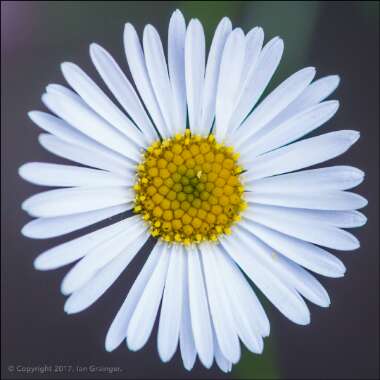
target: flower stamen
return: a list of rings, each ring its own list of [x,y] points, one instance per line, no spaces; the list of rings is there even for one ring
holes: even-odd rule
[[[155,142],[145,151],[142,162],[137,166],[137,181],[133,188],[136,194],[134,212],[142,214],[143,218],[150,226],[151,235],[169,242],[175,242],[184,244],[199,243],[203,241],[217,241],[220,234],[229,234],[231,225],[240,219],[240,213],[245,207],[243,196],[244,189],[240,181],[239,176],[243,169],[237,163],[238,156],[232,148],[216,142],[214,135],[210,135],[206,138],[198,135],[192,135],[187,129],[184,134],[176,134],[174,138]]]

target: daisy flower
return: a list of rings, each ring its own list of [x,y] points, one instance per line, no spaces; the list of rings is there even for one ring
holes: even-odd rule
[[[60,291],[68,296],[64,308],[68,314],[81,312],[98,300],[121,274],[150,238],[156,243],[109,328],[105,343],[106,351],[112,351],[125,340],[130,351],[140,350],[149,339],[156,319],[158,323],[157,346],[161,361],[168,362],[179,347],[184,367],[191,371],[197,357],[207,369],[215,361],[221,370],[228,372],[239,361],[242,343],[255,354],[263,352],[263,340],[270,332],[269,321],[248,279],[263,293],[284,316],[296,324],[305,325],[310,322],[310,314],[305,299],[324,308],[331,304],[326,290],[310,272],[329,277],[342,277],[345,272],[344,264],[324,248],[344,251],[358,249],[359,241],[343,228],[361,227],[367,220],[358,210],[368,204],[364,198],[347,190],[362,183],[364,175],[361,170],[348,166],[309,168],[343,154],[359,139],[359,132],[343,130],[300,139],[327,122],[337,111],[339,104],[337,100],[325,100],[337,87],[340,77],[333,75],[313,81],[316,69],[309,67],[297,71],[259,102],[280,61],[285,46],[278,36],[264,44],[264,31],[257,26],[246,34],[225,18],[218,24],[206,59],[205,36],[201,23],[196,18],[187,23],[178,9],[169,20],[167,59],[157,30],[149,24],[145,27],[141,44],[134,27],[126,23],[124,33],[124,47],[134,86],[109,53],[97,44],[90,44],[91,60],[117,104],[77,65],[66,62],[61,65],[63,75],[71,88],[56,84],[48,84],[41,100],[53,114],[37,111],[28,113],[32,121],[47,132],[39,135],[39,141],[46,150],[81,166],[34,162],[24,164],[19,170],[21,177],[37,185],[61,187],[31,196],[21,207],[35,219],[24,226],[21,233],[30,238],[43,239],[64,235],[121,214],[122,220],[52,248],[36,257],[35,269],[50,270],[76,262],[63,279]]]

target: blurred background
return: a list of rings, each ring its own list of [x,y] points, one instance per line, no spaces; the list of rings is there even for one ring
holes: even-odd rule
[[[1,6],[1,171],[2,320],[2,378],[216,378],[262,379],[313,378],[335,379],[340,378],[366,379],[379,377],[379,236],[378,230],[379,154],[379,3],[367,1],[342,2],[286,1],[231,1],[111,2],[51,1],[35,2],[2,1]],[[366,171],[366,181],[356,190],[370,201],[364,212],[368,217],[368,225],[355,232],[362,244],[361,249],[353,253],[334,252],[346,263],[347,273],[343,279],[320,279],[331,295],[332,305],[327,310],[310,305],[313,323],[306,327],[297,326],[287,320],[268,303],[263,301],[271,321],[271,336],[265,342],[264,354],[259,356],[244,352],[241,362],[226,376],[214,367],[207,372],[198,362],[191,373],[184,371],[179,354],[169,364],[162,364],[158,357],[155,338],[142,350],[136,353],[129,352],[123,345],[111,354],[104,351],[104,340],[107,330],[146,257],[144,251],[107,293],[94,306],[80,314],[69,316],[63,313],[64,298],[59,291],[60,282],[67,268],[49,272],[36,272],[31,264],[38,253],[68,239],[64,236],[47,241],[29,240],[20,235],[20,229],[30,219],[20,208],[20,202],[41,189],[22,181],[17,174],[17,167],[28,161],[63,162],[41,149],[36,139],[40,131],[27,117],[27,111],[44,108],[39,98],[48,83],[65,83],[58,67],[62,61],[75,61],[100,83],[89,58],[88,47],[91,42],[97,42],[109,50],[127,72],[122,43],[122,32],[125,21],[132,22],[141,34],[145,24],[150,23],[157,27],[166,45],[168,22],[172,11],[178,8],[183,11],[187,20],[196,17],[203,22],[209,44],[216,25],[223,16],[230,16],[235,26],[240,26],[247,32],[256,25],[264,27],[267,41],[278,34],[285,40],[285,53],[270,88],[304,66],[316,66],[319,77],[338,73],[343,81],[333,97],[340,99],[341,107],[337,115],[324,128],[329,131],[336,129],[355,129],[361,132],[361,139],[348,153],[329,164],[351,164]],[[106,370],[42,373],[27,374],[15,371],[13,366],[32,367],[46,365],[94,366],[121,368],[122,372],[110,374]]]

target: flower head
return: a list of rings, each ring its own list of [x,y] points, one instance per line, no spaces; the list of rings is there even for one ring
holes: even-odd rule
[[[216,142],[212,133],[207,138],[199,135],[192,136],[190,131],[186,130],[185,134],[181,135],[177,134],[173,139],[167,139],[153,143],[147,150],[142,164],[138,168],[138,179],[134,187],[136,194],[134,211],[141,214],[144,220],[149,221],[151,234],[168,242],[176,242],[185,244],[198,243],[206,241],[217,241],[219,235],[230,232],[230,228],[234,222],[240,219],[240,212],[244,209],[243,188],[239,177],[241,169],[237,164],[236,155],[232,149]]]
[[[90,45],[90,56],[99,74],[119,104],[112,101],[99,86],[75,64],[62,63],[62,72],[71,89],[55,84],[49,84],[41,100],[54,115],[38,111],[29,112],[30,118],[47,133],[39,136],[40,144],[50,152],[82,166],[27,162],[19,171],[23,178],[38,185],[62,187],[32,196],[23,203],[22,208],[36,218],[23,228],[22,233],[30,238],[48,238],[67,234],[119,214],[124,216],[122,220],[52,248],[37,257],[35,267],[41,270],[53,269],[76,262],[62,281],[61,292],[69,297],[64,305],[66,313],[78,313],[93,304],[113,283],[126,268],[151,236],[155,245],[110,327],[106,339],[106,350],[113,351],[125,338],[130,350],[141,349],[150,337],[155,320],[159,319],[157,343],[160,359],[168,362],[179,347],[185,368],[191,370],[197,357],[207,369],[215,361],[224,372],[240,359],[240,341],[253,353],[263,352],[263,337],[269,336],[269,321],[244,273],[282,314],[295,323],[303,325],[310,323],[310,312],[303,298],[324,308],[331,304],[327,292],[310,271],[328,277],[342,277],[345,271],[343,263],[325,249],[352,250],[359,247],[358,239],[343,229],[365,225],[366,217],[356,210],[367,205],[364,197],[345,191],[362,183],[364,172],[349,166],[310,168],[344,153],[360,137],[357,131],[343,130],[299,140],[327,122],[336,112],[339,104],[336,100],[324,101],[340,83],[338,76],[328,76],[313,82],[316,70],[311,67],[300,70],[283,82],[264,99],[259,101],[281,59],[284,43],[277,36],[263,46],[264,34],[262,28],[254,28],[247,35],[239,28],[234,29],[226,17],[218,25],[206,60],[205,38],[201,23],[192,19],[187,26],[181,12],[175,11],[170,20],[167,59],[158,32],[150,25],[145,27],[142,44],[130,23],[125,26],[124,41],[127,60],[137,92],[108,51],[95,44]]]

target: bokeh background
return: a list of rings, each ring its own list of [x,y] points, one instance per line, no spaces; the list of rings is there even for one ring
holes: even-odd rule
[[[379,3],[363,1],[346,2],[238,1],[107,2],[3,1],[1,5],[1,158],[2,180],[1,190],[2,302],[2,378],[240,378],[249,379],[326,378],[379,378],[379,235],[378,231],[379,151]],[[257,25],[263,26],[267,40],[279,34],[285,41],[285,52],[280,67],[272,82],[270,89],[299,68],[311,65],[318,69],[318,77],[338,73],[342,79],[341,86],[333,96],[341,101],[340,112],[323,128],[329,131],[336,129],[357,129],[363,137],[346,155],[330,162],[354,165],[366,171],[366,181],[356,190],[370,201],[364,212],[368,217],[368,224],[356,232],[363,246],[355,253],[336,253],[347,265],[347,275],[342,279],[321,279],[331,295],[332,304],[329,310],[311,306],[312,324],[306,327],[293,325],[264,300],[272,325],[271,337],[266,340],[264,354],[259,356],[244,352],[242,359],[231,374],[224,375],[214,367],[207,371],[197,364],[191,374],[183,370],[179,355],[168,364],[162,364],[157,356],[155,338],[139,353],[131,353],[123,346],[111,354],[104,351],[104,338],[108,328],[145,258],[144,252],[94,306],[79,315],[68,316],[63,313],[64,298],[59,292],[60,282],[67,268],[44,273],[33,270],[32,262],[40,252],[67,239],[63,237],[47,241],[29,240],[20,235],[20,229],[30,218],[20,210],[20,202],[40,188],[23,182],[17,175],[17,167],[28,161],[61,162],[38,146],[37,137],[40,131],[27,118],[26,111],[43,108],[39,97],[48,83],[65,83],[58,67],[62,61],[75,61],[100,83],[88,56],[88,45],[95,40],[111,52],[123,68],[127,70],[122,44],[123,25],[126,21],[133,23],[141,34],[144,24],[152,23],[166,42],[170,13],[177,8],[181,9],[188,20],[194,16],[203,22],[209,45],[216,23],[225,15],[246,31]],[[11,370],[11,366],[30,366],[56,365],[121,367],[122,373],[108,374],[103,372],[43,373],[26,374]]]

